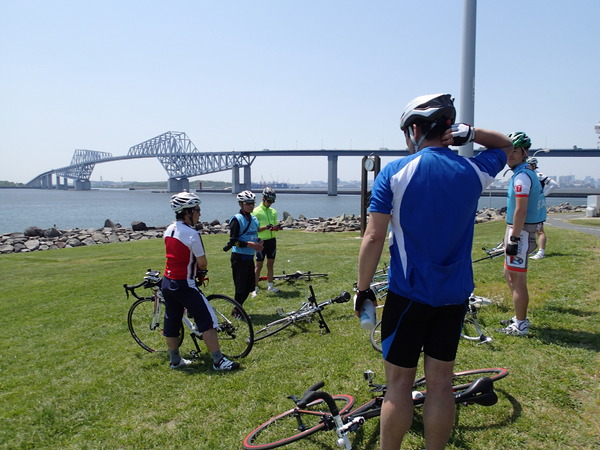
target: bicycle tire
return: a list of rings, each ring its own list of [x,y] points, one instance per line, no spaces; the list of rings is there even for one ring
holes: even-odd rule
[[[253,347],[254,341],[254,333],[252,324],[250,318],[242,306],[238,304],[235,300],[225,295],[219,294],[212,294],[206,297],[211,305],[217,318],[218,324],[217,332],[220,346],[222,353],[231,358],[239,358],[247,356]]]
[[[477,369],[455,372],[452,379],[452,387],[454,394],[467,389],[477,378],[488,377],[494,382],[506,377],[509,373],[508,369],[502,368],[487,368],[483,369]],[[414,381],[413,386],[413,390],[424,390],[420,388],[425,387],[426,381],[424,376]]]
[[[371,331],[370,336],[370,340],[372,345],[375,350],[381,353],[382,352],[381,339],[381,320],[379,320]]]
[[[283,446],[307,437],[319,431],[329,429],[326,419],[331,418],[331,413],[327,405],[323,400],[319,399],[309,404],[304,409],[294,408],[275,416],[256,428],[246,436],[243,442],[243,447],[247,450],[265,450]],[[355,399],[349,395],[334,395],[332,397],[338,406],[341,415],[347,413],[352,407]]]
[[[262,328],[256,331],[254,338],[255,341],[259,341],[267,337],[271,336],[288,327],[293,323],[292,319],[288,317],[282,318],[268,324]]]
[[[166,352],[167,348],[164,333],[164,316],[161,317],[157,328],[152,331],[151,327],[154,311],[154,297],[144,297],[134,302],[129,309],[127,320],[129,330],[134,340],[144,349],[149,352]],[[179,344],[180,346],[184,338],[183,327],[181,323],[179,338]]]

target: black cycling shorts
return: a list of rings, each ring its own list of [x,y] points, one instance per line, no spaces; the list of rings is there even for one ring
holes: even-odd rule
[[[386,300],[382,320],[381,331],[383,356],[386,361],[397,366],[408,368],[413,368],[417,366],[421,350],[427,355],[438,360],[451,362],[455,359],[467,306],[468,298],[464,304],[435,307],[413,301],[389,291]]]
[[[263,241],[263,250],[256,253],[256,261],[260,262],[264,261],[265,257],[268,259],[275,259],[276,255],[276,238],[274,238]]]
[[[188,315],[193,318],[200,333],[219,326],[213,310],[205,296],[195,287],[190,287],[188,280],[173,280],[163,276],[161,290],[165,300],[164,336],[169,337],[178,337],[181,328],[184,311],[187,310]]]

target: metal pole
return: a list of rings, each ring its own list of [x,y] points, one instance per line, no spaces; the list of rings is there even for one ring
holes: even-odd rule
[[[461,86],[460,109],[460,117],[459,121],[463,123],[474,124],[475,75],[475,58],[476,36],[476,0],[465,0],[464,5],[463,30],[463,44],[462,67]],[[473,142],[472,143],[459,147],[459,155],[470,157],[474,155]]]

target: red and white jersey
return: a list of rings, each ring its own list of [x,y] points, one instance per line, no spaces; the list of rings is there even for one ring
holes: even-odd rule
[[[205,250],[200,235],[195,229],[181,221],[176,221],[167,227],[163,235],[166,249],[166,264],[164,276],[170,279],[179,280],[189,280],[194,282],[196,271],[196,258],[205,255]]]

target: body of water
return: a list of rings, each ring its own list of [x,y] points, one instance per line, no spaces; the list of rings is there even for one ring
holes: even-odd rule
[[[43,229],[55,226],[59,229],[82,228],[101,228],[107,218],[126,227],[130,227],[132,221],[143,221],[149,226],[166,226],[173,220],[174,216],[169,206],[169,200],[172,194],[166,193],[158,193],[146,190],[129,190],[105,189],[86,191],[73,191],[30,189],[0,189],[0,234],[15,232],[23,232],[27,227],[37,226]],[[282,220],[283,212],[287,212],[296,218],[300,215],[310,218],[321,217],[325,218],[336,217],[343,213],[360,215],[360,195],[327,196],[326,194],[283,194],[278,194],[274,207]],[[239,210],[234,194],[228,193],[206,193],[198,192],[201,202],[201,221],[210,222],[214,220],[225,221]],[[502,197],[492,197],[482,196],[479,205],[479,210],[487,207],[498,208],[506,206],[506,199]],[[547,199],[548,206],[568,202],[573,205],[585,204],[586,199],[574,198],[551,197]],[[258,194],[256,199],[260,201],[262,195]]]

